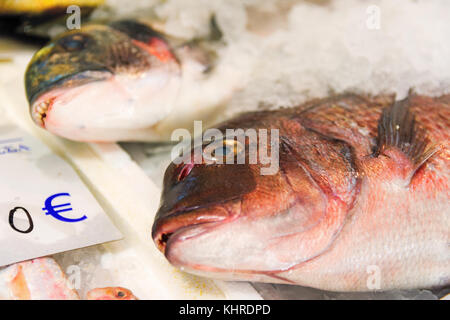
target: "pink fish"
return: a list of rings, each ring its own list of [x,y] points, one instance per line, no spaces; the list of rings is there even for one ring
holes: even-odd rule
[[[157,246],[172,264],[188,272],[214,278],[294,284],[335,291],[364,291],[446,286],[450,284],[450,95],[429,97],[412,94],[405,100],[395,102],[392,96],[369,97],[349,94],[310,102],[292,109],[246,113],[219,125],[218,129],[225,133],[225,129],[279,129],[279,170],[271,175],[260,175],[262,163],[224,164],[211,162],[171,164],[166,171],[161,205],[153,227],[153,238]],[[249,159],[248,135],[243,138],[225,137],[224,145],[218,145],[215,155],[237,157],[242,153]],[[209,149],[209,144],[194,147],[192,153],[199,148]]]
[[[11,265],[0,271],[0,299],[9,300],[80,300],[77,292],[71,288],[65,275],[54,259],[50,258],[40,258]]]

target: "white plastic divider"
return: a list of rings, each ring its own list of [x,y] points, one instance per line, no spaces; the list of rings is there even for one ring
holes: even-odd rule
[[[184,273],[171,266],[155,246],[151,238],[151,226],[158,207],[161,190],[148,178],[144,172],[119,145],[111,143],[95,144],[74,142],[54,136],[33,124],[29,115],[23,82],[24,71],[33,52],[28,49],[16,49],[8,53],[14,62],[0,64],[0,117],[7,121],[1,114],[2,107],[10,120],[44,142],[57,154],[68,161],[78,173],[115,224],[125,236],[124,240],[102,245],[104,252],[102,262],[110,271],[119,285],[129,287],[140,299],[261,299],[261,297],[249,283],[239,282],[227,282],[202,278]]]

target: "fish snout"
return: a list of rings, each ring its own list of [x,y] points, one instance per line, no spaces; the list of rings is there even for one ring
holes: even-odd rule
[[[215,226],[222,225],[232,221],[241,214],[241,204],[243,197],[255,188],[255,182],[253,174],[248,165],[234,165],[196,164],[189,161],[179,164],[172,163],[166,171],[160,207],[156,215],[152,231],[152,236],[156,245],[160,251],[164,253],[169,260],[168,253],[175,243],[180,244],[192,239],[197,235],[212,232]],[[240,179],[229,179],[234,176]]]
[[[26,82],[26,87],[27,95],[30,106],[30,111],[32,119],[38,126],[45,128],[45,122],[51,109],[55,103],[60,104],[62,99],[70,100],[71,97],[64,98],[71,89],[99,81],[103,81],[110,78],[112,75],[108,70],[97,70],[95,71],[85,71],[77,72],[64,75],[60,78],[53,78],[42,82],[37,86],[33,84],[28,79]],[[30,76],[27,70],[26,79]]]
[[[174,239],[178,239],[174,241],[182,241],[189,236],[181,237],[173,237],[187,231],[192,231],[201,225],[204,232],[206,226],[207,227],[229,220],[232,217],[227,209],[220,206],[216,206],[212,208],[202,208],[198,207],[184,208],[180,210],[173,210],[168,212],[164,212],[164,209],[160,209],[157,214],[157,217],[153,225],[152,232],[152,237],[157,247],[162,253],[166,254],[167,248]],[[194,236],[195,232],[194,231],[190,236]]]

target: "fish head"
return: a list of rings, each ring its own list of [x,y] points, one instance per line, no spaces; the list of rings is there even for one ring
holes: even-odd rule
[[[86,299],[89,300],[138,300],[131,291],[125,288],[119,287],[107,287],[103,288],[98,288],[90,290],[87,294]]]
[[[255,148],[255,139],[224,139],[222,144],[205,144],[191,149],[194,155],[197,147],[205,151],[212,145],[218,155],[230,154],[236,158],[242,152],[245,156],[245,163],[225,163],[219,164],[203,159],[203,163],[172,163],[165,173],[161,204],[154,223],[152,235],[155,243],[171,264],[188,272],[203,276],[233,280],[262,280],[266,277],[291,268],[318,255],[326,249],[342,225],[341,217],[347,213],[342,203],[334,199],[333,192],[327,189],[327,183],[339,184],[338,188],[345,188],[338,179],[350,178],[346,176],[346,160],[339,155],[339,146],[325,146],[334,164],[324,162],[323,157],[311,151],[293,150],[294,142],[289,139],[289,134],[280,129],[278,143],[279,170],[270,174],[262,174],[262,167],[268,166],[259,160],[255,163],[250,160]],[[261,152],[276,153],[274,140],[258,136],[257,146],[258,160]],[[228,122],[224,127],[232,128],[253,121],[256,116],[251,114],[238,123]],[[252,124],[257,128],[268,128],[267,122],[262,120]],[[304,140],[311,146],[319,141],[307,136]],[[283,128],[284,124],[276,121],[271,129]],[[233,147],[225,151],[224,145]],[[327,177],[327,171],[334,171],[338,173],[331,172]],[[319,163],[315,168],[313,162]]]
[[[35,54],[29,64],[25,76],[25,85],[32,118],[36,124],[55,134],[74,140],[89,141],[115,141],[128,131],[150,127],[169,114],[179,89],[181,76],[179,64],[168,45],[160,35],[142,25],[137,29],[135,24],[126,28],[108,25],[91,25],[61,34]],[[134,38],[127,33],[133,34]]]

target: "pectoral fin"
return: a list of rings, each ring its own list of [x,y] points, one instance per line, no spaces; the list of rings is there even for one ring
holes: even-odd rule
[[[414,113],[410,109],[409,96],[403,100],[398,101],[383,110],[381,117],[378,124],[377,148],[375,154],[378,158],[381,155],[386,156],[397,162],[404,174],[404,178],[409,182],[420,167],[439,150],[439,146],[432,143],[427,135],[427,131],[417,123]]]

